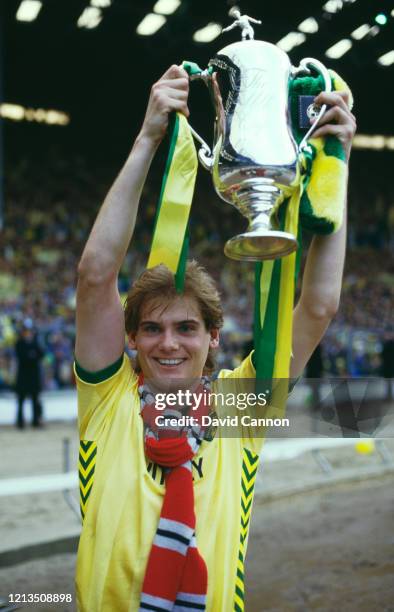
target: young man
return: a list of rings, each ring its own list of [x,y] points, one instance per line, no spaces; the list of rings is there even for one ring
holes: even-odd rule
[[[244,427],[237,438],[221,439],[202,429],[200,437],[192,435],[178,440],[177,460],[169,460],[171,442],[160,440],[160,435],[144,417],[149,412],[155,392],[167,391],[172,379],[198,380],[213,369],[212,351],[218,347],[222,314],[219,298],[211,278],[195,263],[188,264],[184,294],[176,295],[172,274],[162,265],[145,272],[131,290],[124,313],[117,289],[117,276],[132,237],[140,196],[153,156],[166,131],[169,113],[176,110],[188,116],[188,78],[183,69],[173,65],[153,87],[141,130],[126,163],[103,204],[86,245],[78,270],[76,364],[79,404],[84,525],[80,543],[77,568],[77,597],[81,612],[130,612],[136,610],[208,610],[215,612],[243,609],[243,568],[254,483],[261,442]],[[346,225],[333,236],[315,237],[309,251],[300,299],[294,312],[293,356],[290,377],[300,376],[313,350],[317,346],[337,308],[339,300],[345,249]],[[333,93],[318,95],[317,102],[332,105],[316,135],[336,134],[349,157],[356,122],[348,109],[346,94]],[[235,371],[222,371],[218,377],[236,382],[256,376],[250,355]],[[124,353],[125,327],[132,347],[137,351],[137,364],[133,367]],[[209,384],[202,378],[199,389],[203,392]]]

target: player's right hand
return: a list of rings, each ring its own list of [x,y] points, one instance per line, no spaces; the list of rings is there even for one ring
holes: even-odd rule
[[[141,131],[141,135],[153,141],[156,145],[160,142],[164,136],[168,127],[169,113],[173,111],[178,111],[188,117],[190,113],[187,104],[189,89],[189,80],[187,72],[181,67],[173,64],[152,87],[145,117]]]

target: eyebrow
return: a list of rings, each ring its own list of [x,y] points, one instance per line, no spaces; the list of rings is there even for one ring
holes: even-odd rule
[[[175,324],[180,325],[180,324],[189,323],[200,324],[200,320],[190,318],[188,319],[177,321],[175,321]],[[139,326],[150,324],[157,325],[161,325],[161,323],[157,321],[145,320],[144,320],[140,322]]]

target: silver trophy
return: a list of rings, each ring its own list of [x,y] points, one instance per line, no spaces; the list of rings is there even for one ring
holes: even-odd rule
[[[331,91],[331,78],[325,66],[313,58],[304,58],[297,69],[292,66],[287,54],[275,45],[266,42],[254,40],[253,29],[249,22],[258,22],[234,9],[229,14],[235,18],[235,22],[225,30],[239,26],[242,31],[242,41],[224,47],[209,62],[207,70],[202,70],[195,64],[185,62],[184,66],[189,72],[191,80],[202,79],[210,90],[216,113],[213,151],[192,128],[192,133],[201,145],[198,155],[203,166],[211,172],[216,193],[225,201],[236,207],[249,223],[247,231],[228,240],[224,249],[225,254],[232,259],[254,261],[279,258],[289,254],[297,248],[296,236],[280,230],[276,214],[280,203],[298,188],[301,180],[302,155],[309,139],[326,110],[326,106],[310,108],[308,114],[316,119],[298,146],[293,136],[288,105],[290,81],[296,77],[316,72],[322,75],[326,91]]]

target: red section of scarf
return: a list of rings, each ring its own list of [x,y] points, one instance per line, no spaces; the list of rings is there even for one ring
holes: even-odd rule
[[[174,468],[192,459],[194,455],[192,448],[190,446],[186,437],[174,438],[158,440],[154,438],[146,438],[145,443],[145,451],[147,456],[155,463],[163,467]]]
[[[178,593],[187,593],[191,595],[206,595],[208,582],[207,566],[196,547],[189,547],[185,556],[178,552],[164,547],[160,547],[153,543],[150,553],[146,570],[142,589],[143,593],[168,600],[175,604]],[[179,467],[170,471],[166,478],[166,492],[162,509],[161,516],[187,525],[193,529],[195,528],[194,500],[191,473],[187,468]]]
[[[166,488],[160,517],[177,522],[195,531],[196,520],[194,508],[194,494],[193,485],[190,462],[194,455],[187,436],[187,431],[183,431],[180,437],[174,437],[168,438],[168,430],[164,429],[167,433],[160,440],[160,429],[155,432],[159,439],[149,436],[148,428],[145,439],[145,453],[148,458],[159,465],[167,468],[165,479]],[[166,538],[158,545],[153,541],[146,569],[142,590],[143,595],[163,598],[175,604],[178,593],[205,596],[207,591],[208,577],[206,565],[196,547],[189,544],[185,555],[166,547]],[[153,405],[144,405],[142,412],[142,417],[148,417],[148,426],[153,423],[152,415],[163,413],[162,411],[157,412]],[[193,416],[198,417],[195,413],[206,414],[209,409],[203,404],[198,411],[194,411]],[[143,380],[140,376],[139,384],[143,385]]]

